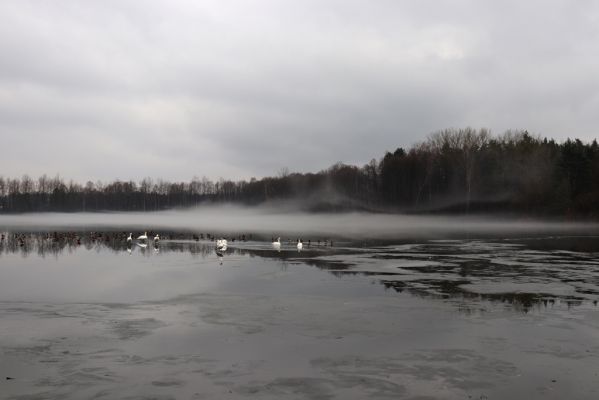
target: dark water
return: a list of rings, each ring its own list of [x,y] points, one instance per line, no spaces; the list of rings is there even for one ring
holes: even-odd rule
[[[271,399],[506,399],[597,399],[599,393],[599,236],[563,236],[499,237],[482,239],[353,241],[315,237],[298,253],[294,240],[283,238],[280,252],[272,247],[270,237],[247,234],[244,241],[239,234],[224,253],[216,253],[214,242],[183,232],[163,232],[161,242],[127,246],[124,232],[5,232],[0,248],[0,398],[15,399],[146,399],[262,398]]]

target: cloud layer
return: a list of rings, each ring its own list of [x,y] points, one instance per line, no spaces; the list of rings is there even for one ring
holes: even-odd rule
[[[301,171],[316,171],[338,161],[361,164],[399,146],[409,146],[433,131],[448,127],[488,127],[496,132],[515,127],[559,139],[576,136],[589,141],[598,136],[599,78],[599,5],[591,1],[391,1],[330,0],[326,1],[115,1],[87,2],[58,0],[51,2],[7,1],[0,3],[0,156],[3,175],[54,173],[79,180],[138,179],[147,176],[187,180],[194,176],[241,178],[274,174],[283,167]]]

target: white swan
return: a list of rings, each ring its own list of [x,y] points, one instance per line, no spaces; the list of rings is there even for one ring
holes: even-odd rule
[[[273,248],[274,248],[279,251],[280,251],[281,246],[280,237],[278,237],[276,241],[272,242],[272,244]]]
[[[158,234],[156,234],[154,238],[154,241],[157,242],[161,239],[160,238]]]
[[[303,244],[301,240],[302,239],[300,239],[297,244],[297,246],[298,252],[302,250],[303,248]]]
[[[127,239],[127,242],[130,243],[132,242],[132,233],[130,233]]]
[[[216,247],[218,251],[226,251],[227,247],[227,240],[223,238],[216,240]]]
[[[144,232],[144,234],[139,236],[137,239],[138,240],[146,240],[148,239],[147,234],[147,232]]]

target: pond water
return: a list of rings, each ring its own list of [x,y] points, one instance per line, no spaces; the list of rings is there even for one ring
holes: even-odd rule
[[[349,239],[328,234],[304,239],[304,250],[297,251],[295,236],[283,235],[281,249],[273,248],[270,237],[260,233],[224,233],[229,239],[227,251],[216,252],[215,242],[202,233],[183,230],[162,231],[160,241],[126,243],[129,229],[110,230],[4,230],[0,246],[0,398],[13,399],[211,399],[215,398],[306,399],[494,399],[517,398],[540,399],[599,399],[599,237],[591,235],[510,235],[467,237],[454,235],[449,239]]]

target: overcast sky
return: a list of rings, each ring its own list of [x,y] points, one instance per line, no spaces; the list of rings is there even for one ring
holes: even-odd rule
[[[108,1],[41,1],[5,0],[0,2],[0,176],[55,174],[78,180],[140,179],[146,176],[187,181],[195,175],[236,179],[276,174],[284,166],[293,171],[317,171],[338,161],[362,164],[400,146],[408,147],[424,139],[430,132],[449,127],[487,127],[497,134],[514,127],[561,140],[571,136],[590,141],[599,135],[599,1],[477,1],[322,0]]]

